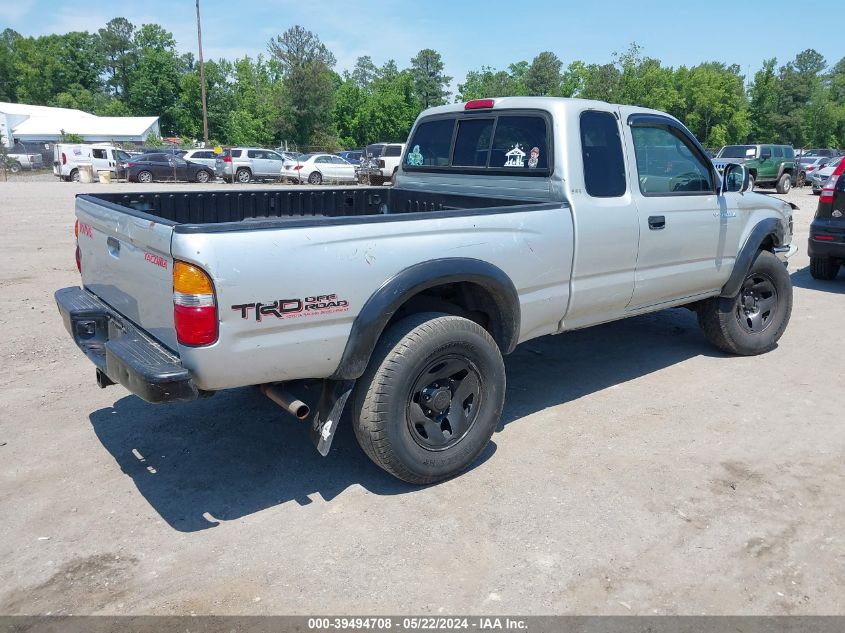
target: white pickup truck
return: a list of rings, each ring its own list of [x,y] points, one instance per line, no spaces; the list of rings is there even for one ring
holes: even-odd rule
[[[777,198],[747,191],[748,176],[743,165],[729,165],[722,180],[696,140],[678,120],[657,111],[585,100],[515,97],[473,101],[426,110],[415,122],[394,187],[86,194],[77,196],[77,259],[83,284],[56,292],[58,307],[72,338],[94,363],[101,388],[117,382],[151,403],[190,400],[223,389],[254,385],[289,412],[309,420],[312,440],[325,456],[350,395],[351,419],[360,445],[376,464],[405,481],[424,484],[450,477],[473,463],[489,441],[502,412],[505,393],[504,355],[526,340],[676,306],[694,309],[707,339],[730,353],[752,355],[772,350],[788,325],[793,290],[783,261],[797,250],[792,244],[792,207]],[[311,402],[300,393],[321,393]]]

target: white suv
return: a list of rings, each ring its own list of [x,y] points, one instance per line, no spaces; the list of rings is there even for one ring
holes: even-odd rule
[[[280,179],[284,160],[281,154],[273,150],[258,148],[241,147],[225,150],[222,156],[217,158],[215,164],[216,175],[229,182],[236,181],[240,183],[247,183],[253,180],[276,180]]]

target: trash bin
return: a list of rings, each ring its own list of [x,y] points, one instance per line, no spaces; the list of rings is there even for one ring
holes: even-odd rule
[[[103,184],[110,184],[110,170],[99,170],[98,172],[99,182]]]
[[[84,183],[92,183],[94,180],[94,174],[93,165],[89,164],[78,164],[79,178],[79,182]]]

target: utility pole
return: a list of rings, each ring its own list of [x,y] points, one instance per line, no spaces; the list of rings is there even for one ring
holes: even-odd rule
[[[204,142],[207,147],[209,139],[207,111],[206,94],[206,86],[202,46],[202,39],[199,0],[196,0],[198,43],[200,74],[202,108],[203,122],[203,132]]]

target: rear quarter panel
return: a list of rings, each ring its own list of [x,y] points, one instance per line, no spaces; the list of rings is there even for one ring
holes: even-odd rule
[[[214,280],[219,310],[220,334],[217,344],[202,348],[179,348],[182,359],[201,388],[212,390],[274,381],[331,376],[340,361],[355,317],[372,294],[399,271],[423,261],[452,257],[476,258],[496,265],[509,275],[518,291],[521,305],[520,341],[555,331],[566,307],[572,255],[572,220],[567,206],[555,209],[461,217],[347,224],[284,229],[244,230],[221,233],[175,233],[172,244],[173,258],[194,262],[208,271]],[[322,310],[256,318],[255,310],[232,307],[278,301],[304,301],[310,297],[330,297],[338,305]]]

